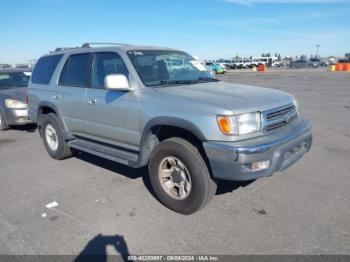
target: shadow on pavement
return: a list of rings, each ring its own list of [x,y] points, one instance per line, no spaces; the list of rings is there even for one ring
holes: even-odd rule
[[[123,176],[127,177],[131,179],[136,179],[144,175],[147,171],[142,168],[133,168],[113,161],[103,158],[84,152],[74,150],[74,156],[79,159],[100,167],[119,174]]]
[[[82,160],[95,165],[113,172],[120,175],[127,177],[131,179],[136,179],[142,177],[144,184],[149,192],[156,198],[155,194],[150,183],[147,167],[139,168],[132,168],[122,164],[106,159],[84,152],[76,151],[73,155],[81,160]],[[218,180],[218,186],[217,190],[216,195],[221,195],[227,193],[231,193],[240,187],[245,187],[250,185],[255,180],[247,181],[234,181]]]
[[[12,126],[11,125],[10,130],[13,129],[11,130],[23,131],[27,132],[32,133],[36,132],[37,126],[36,124],[25,124],[27,125]]]
[[[74,156],[79,159],[100,167],[108,170],[117,174],[117,175],[121,175],[131,179],[136,179],[142,177],[143,182],[149,192],[155,197],[155,195],[150,183],[148,173],[147,167],[137,168],[133,168],[113,161],[96,156],[85,152],[78,151],[74,151]]]
[[[76,258],[73,262],[84,262],[86,261],[90,262],[94,261],[103,262],[107,261],[108,254],[107,253],[107,247],[110,246],[114,248],[116,252],[120,257],[119,261],[132,261],[128,259],[129,253],[127,244],[123,236],[119,235],[110,236],[106,236],[101,234],[99,234],[89,241],[85,247]]]
[[[230,193],[239,188],[248,186],[256,180],[244,181],[234,181],[218,180],[218,186],[217,190],[216,195],[221,195],[226,193]]]

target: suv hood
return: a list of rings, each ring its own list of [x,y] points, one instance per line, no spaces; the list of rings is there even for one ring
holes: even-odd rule
[[[229,110],[235,113],[243,113],[257,111],[264,111],[288,104],[293,103],[294,97],[287,93],[272,89],[246,85],[234,84],[224,82],[220,82],[186,85],[156,88],[155,90],[168,95],[181,97],[199,101],[225,110]]]

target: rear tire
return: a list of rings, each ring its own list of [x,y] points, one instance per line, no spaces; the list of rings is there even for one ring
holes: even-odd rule
[[[42,121],[42,126],[41,128],[42,136],[46,150],[52,158],[59,160],[65,159],[73,155],[68,144],[64,139],[63,135],[61,131],[57,116],[52,113],[43,116]]]
[[[8,129],[9,127],[6,123],[4,116],[4,115],[0,109],[0,131],[3,131]]]
[[[156,146],[151,155],[149,163],[149,171],[150,181],[158,200],[171,210],[184,214],[190,214],[195,212],[202,208],[212,199],[216,192],[217,186],[216,182],[211,176],[206,164],[197,148],[189,142],[180,138],[174,137],[163,141]]]

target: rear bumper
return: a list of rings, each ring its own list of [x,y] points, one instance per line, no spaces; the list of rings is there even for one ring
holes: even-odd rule
[[[275,133],[265,136],[239,142],[218,142],[208,141],[203,143],[204,148],[210,163],[214,178],[229,180],[251,180],[263,177],[270,176],[275,172],[284,170],[299,160],[304,154],[310,150],[312,143],[311,124],[308,120],[302,119],[294,122]],[[245,167],[255,161],[265,161],[270,160],[269,168],[263,170],[253,172]]]
[[[30,123],[31,123],[28,116],[28,109],[6,109],[5,112],[5,119],[7,124],[10,125],[24,125]]]

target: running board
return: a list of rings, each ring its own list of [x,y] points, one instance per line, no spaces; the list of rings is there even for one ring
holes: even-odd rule
[[[132,152],[118,148],[104,144],[101,144],[97,142],[93,142],[81,138],[68,142],[70,147],[79,150],[107,159],[113,161],[127,165],[133,167],[137,167],[138,161],[138,152]]]

